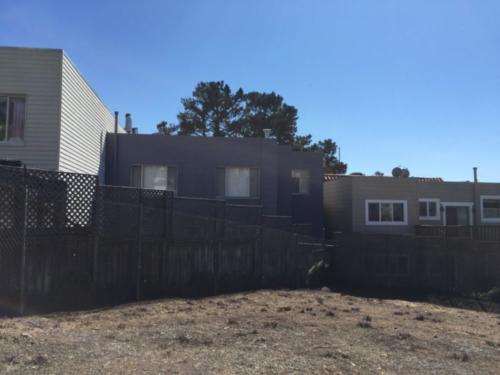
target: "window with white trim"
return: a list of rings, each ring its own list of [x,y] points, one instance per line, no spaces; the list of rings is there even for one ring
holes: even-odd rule
[[[419,218],[422,220],[440,220],[440,203],[439,199],[434,199],[424,198],[419,200]]]
[[[165,190],[177,192],[177,169],[176,167],[161,165],[136,165],[131,167],[131,186],[148,189]]]
[[[366,200],[366,225],[407,225],[407,201],[399,200]]]
[[[26,101],[24,96],[0,95],[0,142],[11,141],[22,141],[24,138],[25,116]]]
[[[485,222],[500,223],[500,196],[480,196],[481,204],[481,211],[482,221]]]

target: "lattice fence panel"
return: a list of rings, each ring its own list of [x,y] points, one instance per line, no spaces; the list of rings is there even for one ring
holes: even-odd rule
[[[23,235],[24,209],[25,190],[23,187],[23,177],[22,170],[14,168],[0,168],[0,293],[1,303],[7,308],[15,308],[18,303],[20,286],[21,252]]]

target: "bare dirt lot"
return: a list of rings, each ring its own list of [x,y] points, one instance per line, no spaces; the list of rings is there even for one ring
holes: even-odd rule
[[[448,307],[436,304],[357,297],[324,291],[263,291],[214,297],[197,300],[166,300],[122,306],[103,310],[0,319],[0,373],[58,373],[62,374],[147,373],[231,374],[236,373],[291,373],[302,374],[325,373],[417,373],[498,374],[500,370],[500,314]]]

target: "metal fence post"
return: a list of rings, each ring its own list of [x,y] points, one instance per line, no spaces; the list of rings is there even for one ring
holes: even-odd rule
[[[23,224],[22,239],[21,258],[20,287],[20,312],[23,316],[25,312],[26,300],[26,273],[27,251],[27,227],[28,215],[29,193],[28,185],[26,180],[27,174],[26,166],[24,166],[23,173],[24,198],[23,201],[23,213],[22,220]]]
[[[142,190],[138,189],[139,196],[138,215],[137,243],[137,271],[136,284],[136,299],[139,300],[142,298],[142,237],[143,215],[143,209]]]

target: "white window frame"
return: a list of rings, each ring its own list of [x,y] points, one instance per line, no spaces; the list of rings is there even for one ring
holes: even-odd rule
[[[440,220],[441,216],[440,211],[441,213],[440,199],[432,198],[422,198],[418,200],[419,205],[418,209],[419,215],[419,220]],[[434,216],[420,216],[420,203],[424,203],[424,201],[427,205],[427,213],[429,213],[429,203],[434,202],[436,205],[436,215]]]
[[[404,226],[408,225],[408,207],[407,200],[383,200],[372,199],[368,200],[365,200],[365,225],[391,226]],[[386,203],[395,204],[393,203],[399,204],[403,204],[403,210],[404,210],[403,214],[404,220],[402,221],[369,221],[369,204],[378,202],[379,206],[379,216],[381,219],[381,208],[382,204]]]
[[[468,207],[469,211],[469,225],[473,225],[473,209],[474,203],[472,202],[441,202],[441,206],[443,207],[444,214],[443,212],[443,225],[447,226],[446,217],[446,208],[447,206],[458,207]]]
[[[484,215],[484,210],[483,201],[487,199],[496,200],[500,200],[500,195],[481,195],[480,198],[480,206],[481,218],[481,222],[486,223],[500,223],[500,218],[485,218]]]
[[[168,178],[169,168],[176,168],[176,175],[177,173],[176,180],[177,184],[176,189],[169,189],[167,185],[165,189],[152,189],[155,190],[166,191],[170,191],[174,193],[174,195],[177,195],[178,185],[178,169],[175,165],[155,164],[133,164],[130,170],[130,174],[132,173],[132,167],[140,167],[140,184],[141,184],[140,188],[143,189],[148,189],[144,187],[144,171],[145,167],[165,167],[167,168],[167,172],[166,181],[168,184]],[[132,175],[129,177],[132,178]]]
[[[14,142],[8,137],[9,131],[9,116],[10,98],[21,98],[25,100],[24,116],[23,139],[20,141],[21,145],[24,144],[24,133],[26,129],[27,111],[27,97],[26,95],[18,94],[6,94],[0,93],[0,96],[6,97],[6,125],[5,123],[6,128],[5,137],[4,139],[0,139],[0,144],[5,144]],[[17,142],[16,145],[18,144]]]

